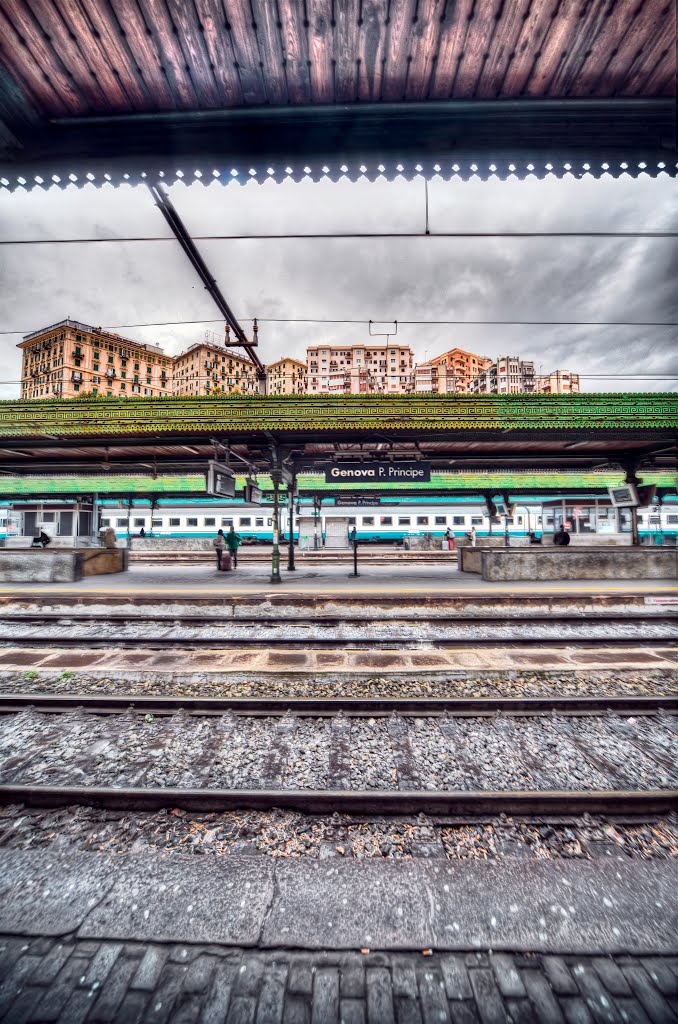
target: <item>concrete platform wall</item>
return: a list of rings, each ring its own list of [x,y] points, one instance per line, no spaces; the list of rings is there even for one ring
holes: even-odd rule
[[[678,550],[644,547],[574,547],[563,548],[534,546],[527,549],[480,549],[482,579],[490,582],[511,581],[587,580],[611,579],[616,580],[677,579],[678,575]]]
[[[65,583],[76,582],[87,576],[124,572],[128,567],[128,554],[126,550],[116,549],[95,548],[78,550],[70,549],[54,550],[37,548],[28,550],[18,549],[8,549],[0,550],[0,582],[23,583]]]

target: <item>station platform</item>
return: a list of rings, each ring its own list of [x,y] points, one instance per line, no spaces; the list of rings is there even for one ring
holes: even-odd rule
[[[281,583],[272,585],[270,566],[258,562],[248,564],[246,553],[235,571],[219,572],[213,565],[155,565],[133,564],[126,572],[99,577],[89,577],[73,583],[13,583],[0,586],[0,595],[27,593],[46,594],[53,593],[91,595],[147,594],[174,595],[200,594],[228,596],[291,593],[302,595],[403,595],[424,594],[457,595],[504,594],[529,595],[599,593],[648,593],[678,596],[678,581],[656,580],[628,580],[487,582],[472,574],[460,573],[454,564],[369,564],[359,568],[359,577],[351,576],[347,564],[326,564],[289,571],[281,565]]]

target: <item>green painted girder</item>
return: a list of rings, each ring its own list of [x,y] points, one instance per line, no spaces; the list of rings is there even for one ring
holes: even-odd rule
[[[578,430],[582,431],[663,429],[678,428],[678,393],[656,393],[602,394],[595,393],[570,395],[427,395],[255,396],[227,395],[222,397],[115,399],[99,398],[0,402],[0,439],[58,437],[176,435],[275,431],[279,432],[385,430],[395,431],[520,430],[534,431]]]

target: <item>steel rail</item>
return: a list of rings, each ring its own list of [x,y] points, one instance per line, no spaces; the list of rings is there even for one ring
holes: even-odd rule
[[[0,626],[7,622],[35,622],[41,624],[48,622],[63,622],[68,625],[91,622],[140,624],[147,623],[190,625],[222,625],[225,620],[219,610],[207,614],[181,613],[149,614],[142,612],[138,615],[127,612],[25,612],[10,614],[5,613],[0,603]],[[433,624],[456,625],[492,624],[503,625],[510,624],[550,625],[576,622],[580,623],[603,622],[622,626],[628,622],[662,623],[676,625],[676,614],[649,614],[641,609],[634,610],[626,614],[604,612],[583,618],[581,614],[535,615],[520,617],[474,614],[468,617],[461,615],[446,615],[429,620]],[[359,617],[325,614],[320,617],[287,617],[284,625],[323,626],[354,625],[358,623],[374,623],[375,615],[365,614]],[[281,617],[240,614],[235,618],[228,618],[229,624],[281,625]],[[400,616],[380,620],[386,624],[418,621],[412,613],[406,612]]]
[[[307,813],[410,814],[570,814],[599,813],[664,814],[678,810],[678,790],[542,791],[481,791],[287,790],[160,789],[27,785],[0,786],[0,804],[20,804],[31,807],[61,808],[79,804],[123,811],[152,811],[170,807],[199,812],[218,812],[236,809],[256,809],[287,808]]]
[[[302,717],[334,717],[340,714],[353,717],[381,717],[393,714],[410,717],[427,717],[445,715],[464,717],[494,716],[499,713],[518,716],[528,716],[557,714],[589,716],[613,714],[654,715],[658,713],[678,714],[678,696],[633,696],[486,698],[223,698],[104,695],[10,693],[0,695],[0,714],[15,714],[30,707],[43,713],[65,713],[76,709],[95,714],[120,714],[131,710],[140,714],[169,715],[182,711],[195,715],[221,715],[228,713],[250,717],[270,717],[291,714]]]
[[[19,645],[25,649],[63,648],[112,649],[155,649],[159,651],[200,649],[217,650],[244,648],[281,648],[292,651],[315,649],[340,649],[346,652],[368,648],[377,651],[424,649],[438,649],[514,647],[576,648],[589,647],[627,648],[632,645],[636,650],[650,648],[675,648],[678,642],[670,638],[612,638],[604,636],[562,638],[514,637],[498,636],[494,638],[430,638],[394,637],[382,640],[373,638],[301,638],[295,640],[283,637],[201,638],[133,638],[110,635],[99,639],[88,636],[46,637],[4,636],[0,634],[0,647],[15,647]]]

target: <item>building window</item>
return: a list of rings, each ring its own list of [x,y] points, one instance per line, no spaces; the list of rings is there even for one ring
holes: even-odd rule
[[[80,388],[80,384],[76,383],[74,385],[74,391],[79,392]],[[41,392],[42,394],[42,391]]]

